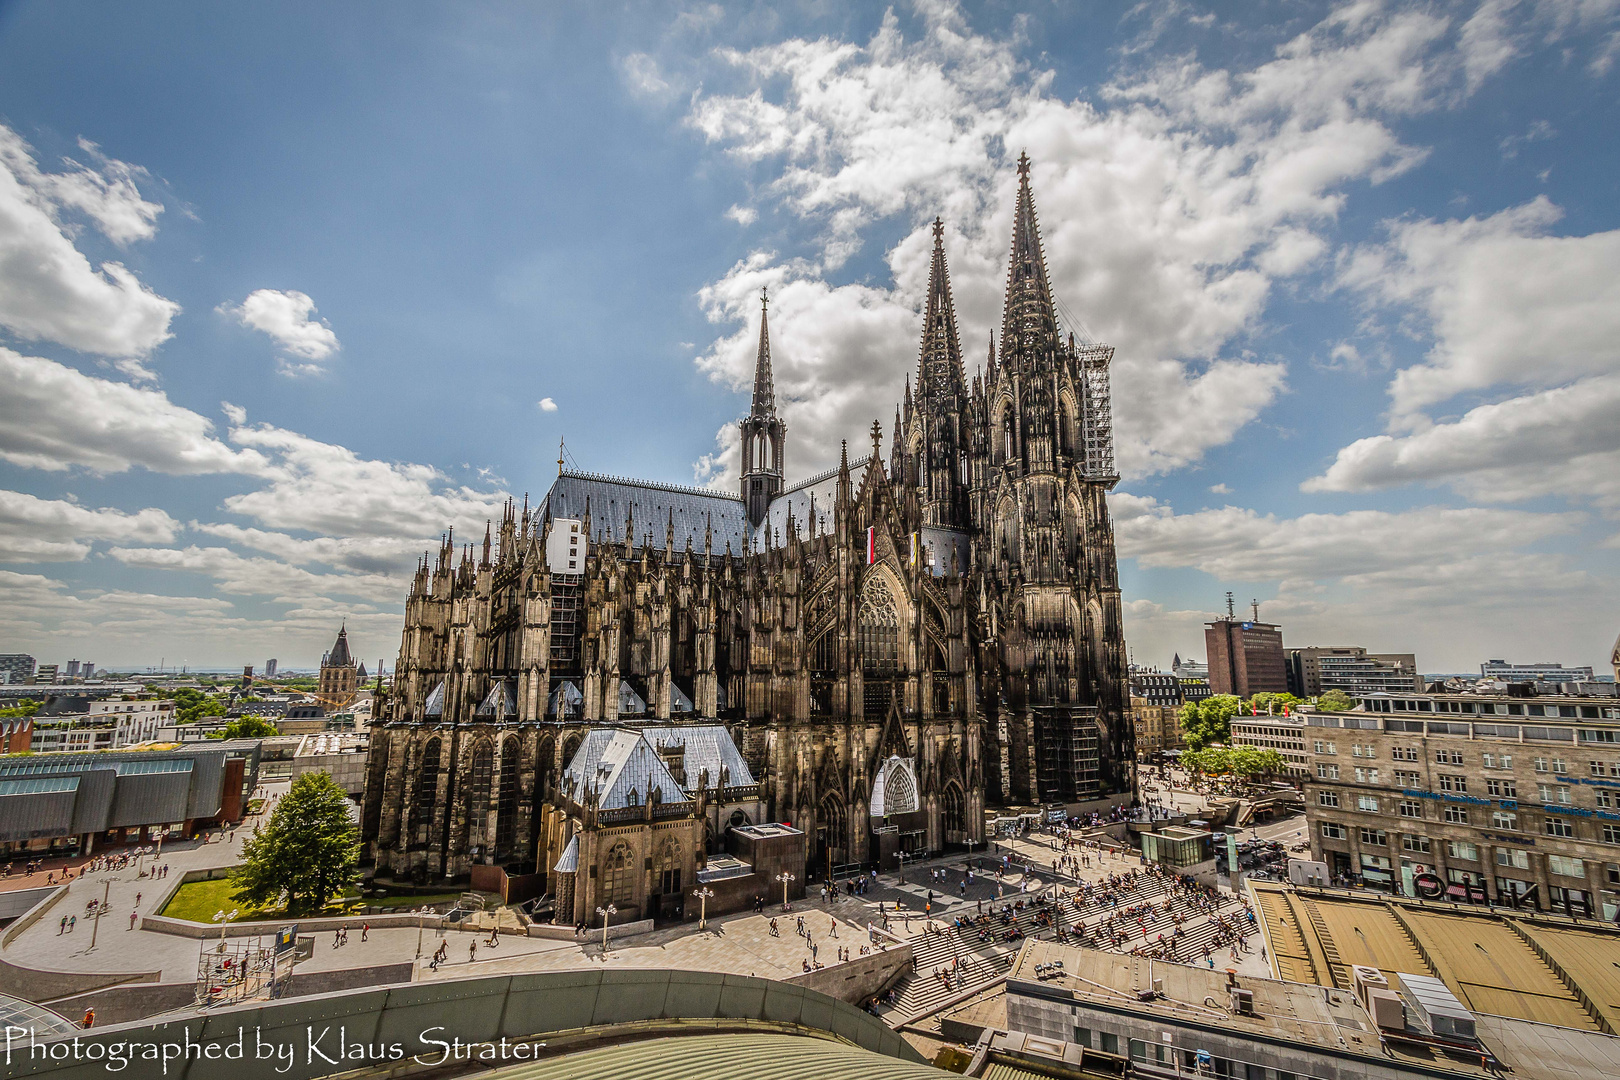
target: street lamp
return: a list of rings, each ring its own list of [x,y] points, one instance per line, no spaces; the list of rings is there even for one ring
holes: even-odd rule
[[[419,930],[416,948],[416,962],[420,960],[423,929],[427,907],[426,905],[422,905],[415,910],[418,915],[418,926]]]
[[[213,921],[219,922],[221,927],[220,942],[220,951],[223,951],[223,947],[226,925],[238,915],[238,909],[232,909],[228,914],[222,910],[218,911],[213,917]]]
[[[715,894],[712,889],[704,886],[693,891],[692,895],[700,900],[700,930],[706,929],[706,900],[713,897]]]
[[[796,876],[785,871],[777,876],[776,880],[782,883],[783,889],[783,911],[790,911],[791,909],[788,897],[788,892],[790,884],[796,880]]]
[[[603,938],[602,947],[605,960],[605,954],[607,946],[609,923],[611,916],[617,913],[617,907],[611,903],[604,907],[598,907],[596,910],[597,914],[603,918]]]
[[[110,879],[104,881],[104,896],[101,904],[97,906],[93,914],[94,921],[92,925],[92,938],[88,952],[95,948],[100,919],[106,913],[110,888]]]

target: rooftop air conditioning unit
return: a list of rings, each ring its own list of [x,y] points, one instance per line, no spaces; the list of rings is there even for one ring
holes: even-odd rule
[[[1230,991],[1231,1009],[1235,1014],[1249,1016],[1255,1015],[1253,994],[1252,990],[1245,988],[1234,988]]]

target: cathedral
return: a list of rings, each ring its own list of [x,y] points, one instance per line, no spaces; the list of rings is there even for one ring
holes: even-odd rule
[[[563,470],[539,505],[510,505],[477,546],[446,542],[414,574],[392,688],[374,722],[361,827],[379,876],[422,881],[464,877],[480,864],[551,876],[546,887],[579,911],[620,896],[640,912],[667,910],[738,827],[786,824],[803,834],[804,878],[985,842],[986,806],[1100,806],[1134,799],[1133,752],[1114,538],[1105,495],[1115,486],[1108,381],[1112,347],[1080,341],[1060,327],[1044,260],[1026,156],[1021,159],[1002,326],[982,370],[966,378],[939,220],[918,357],[891,429],[885,464],[880,423],[852,456],[847,440],[837,469],[788,486],[789,439],[774,396],[768,314],[762,301],[751,411],[741,423],[741,490],[734,494]]]

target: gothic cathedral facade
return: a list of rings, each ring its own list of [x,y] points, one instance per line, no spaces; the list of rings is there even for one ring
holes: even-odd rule
[[[939,221],[915,379],[898,407],[885,468],[876,421],[869,455],[842,454],[837,470],[787,486],[787,429],[776,409],[767,316],[762,307],[752,408],[741,424],[742,475],[739,495],[563,471],[537,508],[510,506],[478,549],[443,543],[435,562],[422,561],[410,588],[394,683],[374,722],[362,827],[379,876],[436,880],[464,876],[478,863],[549,874],[578,830],[562,780],[589,732],[605,725],[723,724],[747,764],[755,814],[805,831],[808,881],[841,867],[985,842],[987,807],[1131,802],[1134,764],[1114,538],[1106,498],[1115,483],[1108,382],[1111,347],[1077,341],[1060,329],[1042,250],[1026,159],[1022,156],[1002,326],[983,371],[966,380]],[[744,810],[693,827],[711,854]],[[684,793],[694,807],[733,801],[711,776],[712,795]],[[699,812],[680,802],[645,817]]]

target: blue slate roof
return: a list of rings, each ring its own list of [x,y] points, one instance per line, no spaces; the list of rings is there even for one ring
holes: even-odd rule
[[[690,798],[705,770],[711,786],[719,784],[723,766],[730,787],[747,786],[755,783],[747,765],[724,726],[716,724],[693,725],[650,725],[630,727],[598,727],[589,732],[562,775],[562,788],[580,802],[588,791],[596,791],[601,809],[619,809],[643,804],[650,791],[659,790],[665,803]],[[658,750],[679,744],[683,749],[682,769],[687,786],[676,781]]]

